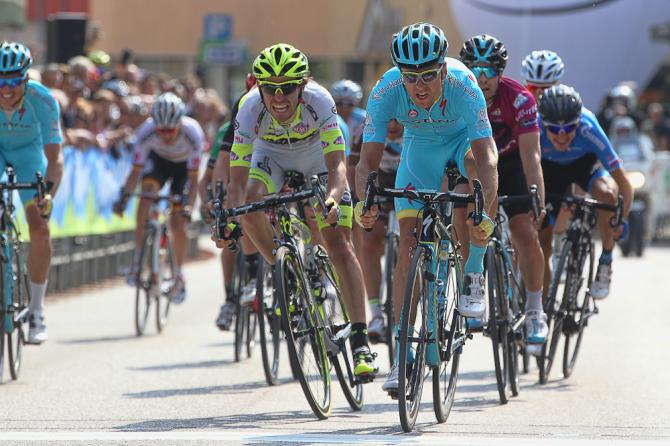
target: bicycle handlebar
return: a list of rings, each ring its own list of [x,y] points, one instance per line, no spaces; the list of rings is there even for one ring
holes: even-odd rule
[[[498,205],[523,204],[530,202],[531,210],[535,220],[539,217],[541,212],[539,192],[537,186],[533,184],[529,188],[529,193],[524,195],[518,195],[512,196],[506,195],[498,197]]]
[[[314,192],[314,196],[316,197],[321,208],[322,218],[325,220],[327,217],[330,210],[334,205],[327,206],[326,203],[325,192],[325,188],[321,183],[317,175],[313,175],[310,180],[311,181],[312,189]],[[337,226],[337,221],[336,223],[330,224],[331,228]],[[338,221],[339,219],[339,207],[338,210]]]
[[[623,220],[623,197],[619,194],[616,205],[601,202],[592,198],[586,197],[579,197],[571,195],[549,194],[549,198],[557,199],[568,205],[575,205],[579,207],[584,207],[611,212],[613,212],[615,215],[611,217],[609,223],[612,228],[615,228],[622,224]]]

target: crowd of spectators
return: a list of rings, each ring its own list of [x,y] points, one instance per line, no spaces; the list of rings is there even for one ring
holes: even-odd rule
[[[176,80],[165,73],[154,73],[144,70],[133,62],[131,52],[126,52],[117,63],[113,63],[108,55],[100,50],[85,56],[75,56],[65,64],[52,63],[30,70],[29,76],[50,88],[52,93],[60,104],[64,134],[64,144],[86,149],[94,147],[104,151],[110,151],[117,158],[132,149],[134,132],[149,116],[153,101],[161,93],[172,92],[181,97],[187,105],[189,114],[201,124],[209,141],[213,139],[219,126],[228,118],[228,109],[214,89],[204,88],[199,78],[193,74]]]

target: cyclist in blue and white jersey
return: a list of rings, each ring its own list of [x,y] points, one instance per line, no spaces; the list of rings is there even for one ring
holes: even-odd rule
[[[19,182],[30,182],[35,180],[35,172],[40,171],[45,178],[47,193],[43,200],[37,202],[34,191],[22,190],[20,194],[29,228],[31,244],[27,260],[31,294],[28,343],[40,344],[48,339],[46,326],[44,322],[43,306],[52,252],[48,221],[51,213],[53,197],[58,188],[63,172],[63,161],[61,149],[62,137],[59,105],[46,87],[39,83],[28,79],[27,72],[32,65],[32,59],[29,49],[20,42],[3,42],[0,46],[0,138],[0,172],[8,165],[13,165]]]
[[[521,74],[527,90],[534,95],[537,102],[543,91],[557,84],[564,74],[565,70],[564,63],[558,54],[550,50],[536,50],[527,55],[522,62]]]
[[[491,210],[497,191],[497,151],[487,113],[485,98],[472,73],[458,60],[446,57],[448,43],[442,29],[427,23],[417,23],[406,27],[393,37],[391,53],[395,67],[387,71],[372,91],[367,104],[368,117],[364,132],[361,159],[356,170],[356,186],[359,197],[363,196],[368,173],[377,168],[383,152],[389,121],[395,117],[404,127],[404,138],[400,164],[395,184],[397,188],[440,189],[446,166],[450,161],[457,165],[462,175],[470,179],[477,178],[482,181],[485,199],[485,210]],[[458,303],[459,312],[466,317],[480,317],[485,310],[483,262],[487,238],[493,230],[493,224],[487,214],[481,224],[475,227],[468,219],[470,231],[470,253],[466,263],[463,290]],[[398,261],[394,277],[394,291],[395,321],[399,319],[409,267],[411,248],[417,243],[414,233],[422,204],[396,198],[395,205],[400,227],[400,241]],[[358,203],[355,214],[364,226],[372,228],[377,212],[376,207],[362,216],[362,203]],[[383,389],[392,392],[397,389],[398,380],[397,356]],[[436,352],[428,349],[427,362],[437,363]]]
[[[611,279],[612,252],[615,238],[625,238],[628,231],[627,221],[633,197],[633,189],[626,175],[622,161],[615,152],[593,113],[582,105],[581,96],[571,87],[560,84],[545,90],[541,97],[538,108],[541,137],[542,163],[546,194],[563,194],[572,183],[576,183],[597,200],[614,205],[620,193],[624,198],[624,223],[618,228],[610,228],[610,214],[599,211],[598,226],[603,245],[595,279],[591,288],[591,294],[596,300],[608,297]],[[545,259],[545,290],[548,290],[550,275],[549,262],[552,252],[553,222],[560,208],[561,202],[550,198],[548,201],[553,208],[545,222],[545,228],[539,233]]]
[[[359,107],[363,94],[360,85],[350,80],[344,79],[334,83],[330,90],[336,105],[338,115],[346,122],[349,132],[349,137],[344,137],[348,144],[349,150],[353,141],[362,131],[366,114],[365,110]],[[349,151],[345,154],[348,155]]]

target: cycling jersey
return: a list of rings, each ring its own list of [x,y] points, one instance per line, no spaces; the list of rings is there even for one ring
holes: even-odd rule
[[[212,145],[210,151],[209,157],[207,165],[209,168],[213,168],[220,152],[224,147],[228,143],[225,140],[227,134],[232,127],[230,120],[221,126],[217,132]],[[231,145],[228,145],[228,152]],[[231,140],[232,143],[232,137]]]
[[[349,129],[350,135],[348,141],[351,147],[355,138],[362,134],[365,125],[366,115],[366,111],[359,107],[355,107],[352,112],[351,116],[349,118],[346,122]]]
[[[405,88],[398,68],[392,68],[385,73],[370,94],[367,104],[367,118],[362,141],[385,143],[388,122],[395,117],[404,127],[403,149],[395,187],[439,190],[447,163],[454,161],[463,176],[467,176],[464,159],[470,148],[470,141],[493,136],[487,114],[485,98],[472,73],[458,60],[446,57],[447,74],[443,82],[441,95],[428,111],[415,105]],[[396,199],[395,204],[399,217],[416,217],[422,205],[415,201],[411,203],[405,199]]]
[[[565,165],[569,164],[578,159],[588,154],[594,154],[606,170],[610,173],[624,166],[622,161],[614,150],[604,132],[600,126],[595,116],[590,110],[583,108],[578,129],[575,136],[567,150],[561,151],[554,148],[546,133],[546,129],[542,128],[540,141],[542,153],[542,159]],[[541,126],[541,120],[538,116],[538,120]]]
[[[345,144],[345,156],[349,156],[351,149],[351,139],[350,129],[348,125],[338,113],[337,118],[340,129],[342,133]]]
[[[345,140],[339,124],[334,101],[329,92],[313,80],[309,80],[305,86],[294,116],[289,123],[280,123],[266,109],[258,89],[254,88],[242,98],[234,124],[235,132],[231,154],[231,167],[250,167],[249,178],[263,182],[269,193],[281,190],[285,172],[289,170],[299,171],[307,178],[327,171],[324,156],[329,153],[339,151],[345,152]],[[340,203],[341,217],[337,225],[351,227],[352,218],[351,195],[347,189]],[[317,214],[320,228],[324,226]]]
[[[189,117],[183,117],[179,134],[176,140],[173,144],[165,144],[161,139],[157,131],[156,126],[152,118],[147,119],[138,130],[136,138],[137,142],[135,147],[133,163],[136,166],[142,166],[151,152],[155,153],[162,158],[172,162],[177,163],[186,161],[187,170],[197,170],[199,166],[205,142],[203,130],[197,121]]]
[[[537,105],[533,95],[520,84],[506,76],[502,76],[495,96],[491,105],[487,110],[498,152],[501,157],[507,156],[518,150],[518,138],[520,134],[540,132],[537,122]]]
[[[30,79],[25,86],[25,95],[16,110],[9,112],[0,111],[0,175],[4,170],[7,164],[11,164],[14,168],[18,182],[31,182],[35,180],[35,172],[39,171],[44,176],[47,162],[43,147],[48,144],[62,144],[62,136],[59,105],[46,87]],[[35,191],[29,190],[20,190],[19,194],[24,206],[30,203],[34,197]]]

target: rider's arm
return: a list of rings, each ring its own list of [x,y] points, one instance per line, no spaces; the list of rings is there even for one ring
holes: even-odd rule
[[[477,170],[478,178],[481,182],[484,195],[485,207],[489,215],[493,215],[493,211],[497,206],[496,200],[498,181],[497,165],[498,155],[497,148],[492,137],[478,138],[471,141],[471,147]]]
[[[125,183],[121,191],[121,195],[128,195],[133,192],[138,182],[145,163],[148,156],[149,149],[145,144],[147,138],[150,133],[153,126],[150,119],[147,119],[140,127],[137,131],[136,136],[136,143],[134,147],[133,158],[133,164],[131,172],[127,178]]]
[[[539,132],[519,134],[518,140],[521,159],[526,180],[528,186],[535,184],[537,187],[540,200],[540,207],[543,208],[545,203],[543,172],[541,166],[541,154],[539,140]]]
[[[257,111],[248,101],[248,94],[240,101],[238,113],[233,120],[234,135],[233,144],[230,151],[229,172],[227,187],[227,194],[226,207],[236,207],[244,204],[246,196],[245,189],[249,175],[253,148],[253,143],[256,138],[257,131],[255,128],[258,118]]]
[[[360,159],[360,154],[362,142],[362,135],[356,134],[353,138],[351,144],[351,150],[347,158],[347,181],[352,191],[352,194],[357,198],[358,198],[357,194],[355,176],[356,178],[356,166]]]
[[[47,160],[47,166],[45,178],[46,183],[52,185],[51,187],[50,194],[54,197],[61,180],[63,172],[63,159],[61,147],[61,144],[45,144],[44,149]]]
[[[624,204],[623,217],[627,220],[633,200],[634,194],[634,190],[627,177],[625,171],[623,167],[618,169],[611,172],[610,173],[613,178],[617,184],[619,189],[619,193],[623,196]]]
[[[45,155],[48,163],[45,175],[45,180],[51,187],[50,195],[54,196],[62,177],[63,171],[63,160],[61,146],[63,139],[62,131],[60,123],[60,108],[57,101],[47,92],[42,95],[40,101],[36,101],[39,105],[39,116]]]
[[[372,171],[378,169],[385,147],[384,143],[378,142],[367,142],[362,144],[360,156],[360,159],[356,168],[356,191],[359,198],[361,200],[365,199],[365,189],[366,187],[368,174]]]
[[[189,184],[188,195],[188,203],[191,208],[194,204],[197,196],[198,188],[198,178],[199,168],[204,150],[206,145],[206,140],[204,132],[199,123],[193,121],[194,125],[191,127],[183,127],[184,131],[188,131],[192,135],[188,138],[192,145],[192,149],[187,161],[187,168]]]
[[[339,203],[347,187],[346,174],[345,151],[345,140],[335,113],[320,126],[320,137],[325,163],[328,170],[328,181],[326,199],[331,198],[337,203]]]

